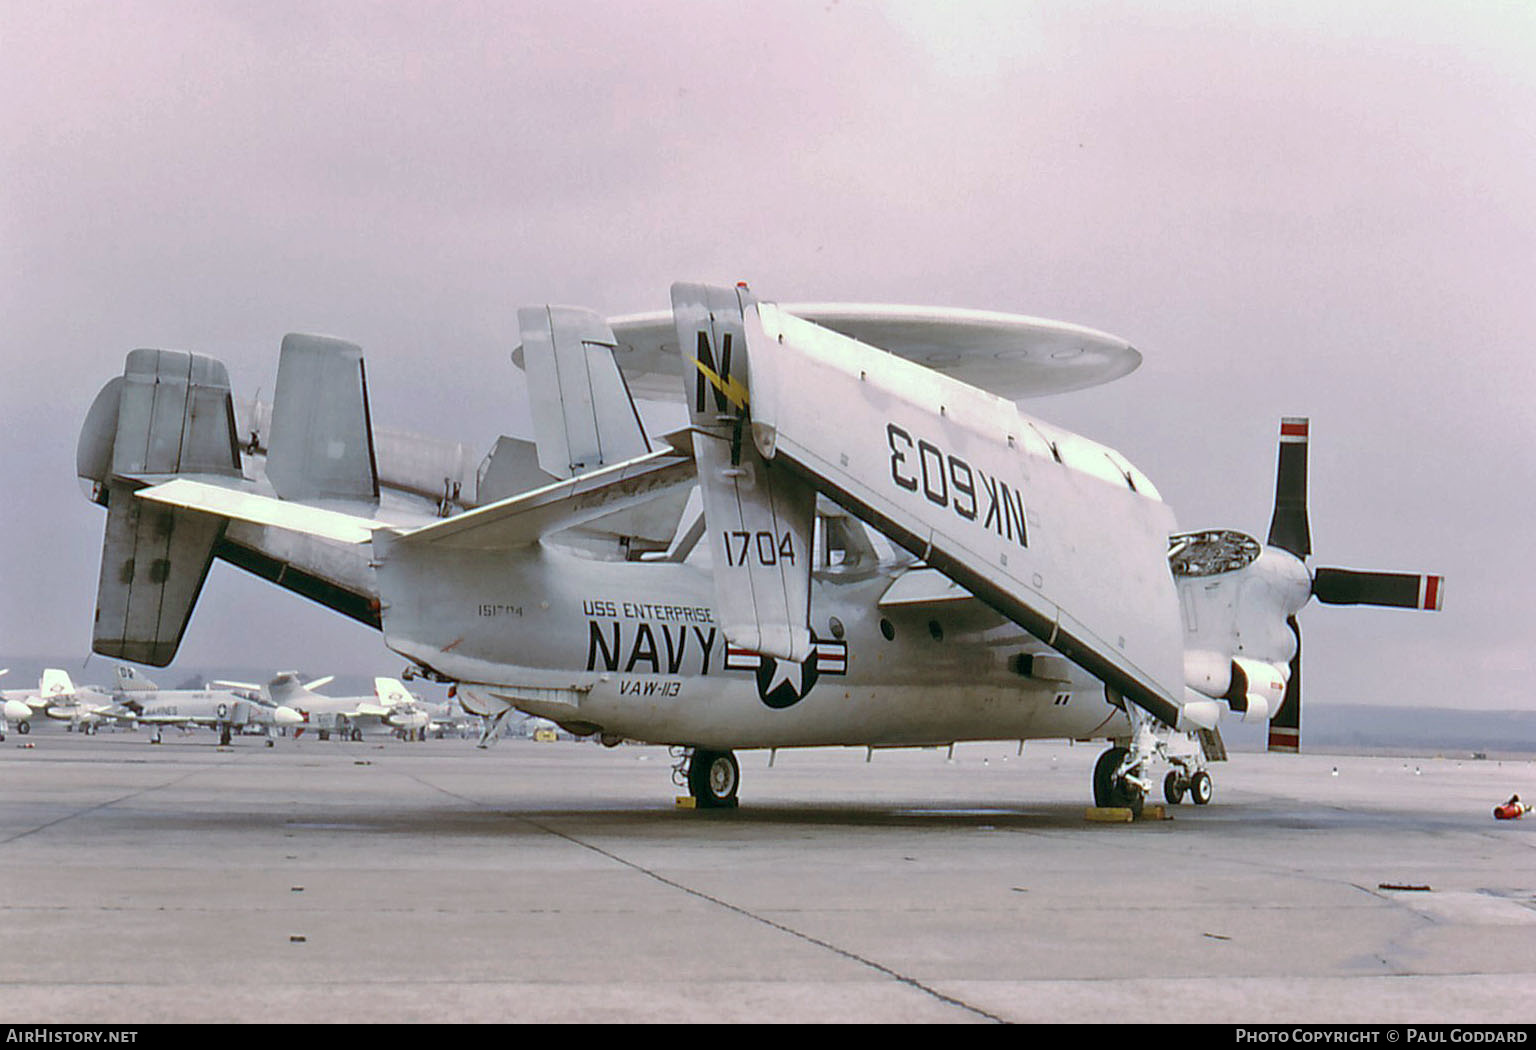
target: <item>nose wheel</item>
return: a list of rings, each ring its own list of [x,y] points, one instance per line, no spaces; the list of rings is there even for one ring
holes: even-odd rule
[[[1213,797],[1214,790],[1213,781],[1208,772],[1200,769],[1191,775],[1181,768],[1176,768],[1168,773],[1164,780],[1164,795],[1167,802],[1173,805],[1179,805],[1187,793],[1191,802],[1197,805],[1208,805]]]

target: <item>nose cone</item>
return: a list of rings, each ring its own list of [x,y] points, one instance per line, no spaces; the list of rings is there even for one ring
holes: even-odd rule
[[[280,726],[291,726],[304,724],[306,720],[304,715],[290,707],[280,706],[275,709],[274,716],[275,723]]]
[[[4,715],[7,720],[19,722],[29,719],[33,711],[25,702],[18,700],[7,700],[4,705]]]

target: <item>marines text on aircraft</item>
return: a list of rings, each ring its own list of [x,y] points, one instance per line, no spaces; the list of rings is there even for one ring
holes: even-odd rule
[[[1180,531],[1151,481],[1119,452],[1022,413],[1014,400],[1107,382],[1136,368],[1141,356],[1123,340],[1081,327],[1006,314],[893,306],[777,306],[738,288],[674,285],[671,311],[607,321],[585,310],[545,306],[519,311],[522,342],[513,359],[527,371],[536,442],[502,437],[480,465],[467,447],[373,428],[360,348],[329,337],[286,336],[272,406],[252,406],[239,427],[223,364],[195,353],[137,349],[94,402],[81,435],[77,471],[108,512],[93,643],[96,651],[159,666],[172,659],[212,558],[221,558],[382,631],[386,644],[432,679],[455,682],[464,707],[493,720],[516,708],[579,733],[683,746],[679,775],[702,806],[735,804],[739,775],[735,749],[825,745],[904,746],[977,739],[1098,738],[1112,741],[1094,773],[1095,800],[1137,806],[1152,791],[1151,766],[1167,762],[1166,797],[1210,801],[1209,760],[1221,757],[1218,718],[1272,719],[1271,747],[1296,748],[1300,712],[1297,613],[1307,600],[1438,608],[1439,577],[1307,569],[1305,421],[1283,422],[1277,501],[1267,545],[1234,530]],[[630,396],[684,398],[689,429],[657,439],[645,434]]]
[[[229,746],[233,734],[250,727],[259,727],[266,732],[268,746],[274,746],[277,728],[298,724],[299,719],[291,713],[226,689],[217,688],[165,690],[127,666],[120,665],[117,670],[117,700],[129,713],[125,716],[135,722],[151,727],[151,743],[160,744],[164,726],[213,728],[220,733],[220,745]]]

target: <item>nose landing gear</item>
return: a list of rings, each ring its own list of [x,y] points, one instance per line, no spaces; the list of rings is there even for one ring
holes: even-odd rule
[[[1211,803],[1214,791],[1212,778],[1204,767],[1204,759],[1219,761],[1226,757],[1217,739],[1212,752],[1203,736],[1171,729],[1132,705],[1126,705],[1126,711],[1133,727],[1129,746],[1114,746],[1103,753],[1096,763],[1093,776],[1094,803],[1097,808],[1128,808],[1139,818],[1153,785],[1146,768],[1154,760],[1165,762],[1171,767],[1163,780],[1163,795],[1168,804],[1179,805],[1187,793],[1194,804],[1201,806]]]

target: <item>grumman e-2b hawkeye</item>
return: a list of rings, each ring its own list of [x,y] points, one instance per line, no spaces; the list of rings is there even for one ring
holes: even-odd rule
[[[336,339],[292,334],[283,341],[273,404],[252,406],[238,425],[224,365],[198,353],[137,349],[93,403],[80,440],[77,471],[108,514],[92,647],[114,657],[162,666],[173,658],[212,559],[221,558],[376,628],[417,673],[454,684],[465,708],[494,721],[514,708],[613,744],[628,739],[681,747],[678,775],[701,807],[736,804],[739,749],[834,745],[915,746],[983,739],[1109,739],[1092,785],[1096,804],[1141,806],[1162,763],[1166,798],[1209,802],[1222,715],[1271,723],[1271,748],[1299,746],[1299,610],[1309,600],[1438,609],[1444,589],[1440,577],[1307,568],[1306,421],[1282,422],[1276,506],[1267,545],[1233,529],[1182,533],[1151,481],[1119,452],[1024,414],[1014,400],[1104,383],[1136,368],[1141,356],[1124,341],[1086,328],[1012,315],[896,306],[775,306],[737,288],[677,284],[670,312],[607,321],[585,309],[522,309],[516,361],[526,370],[536,441],[501,438],[483,462],[467,447],[372,427],[361,349]],[[631,397],[684,399],[691,425],[657,440],[646,434]]]

